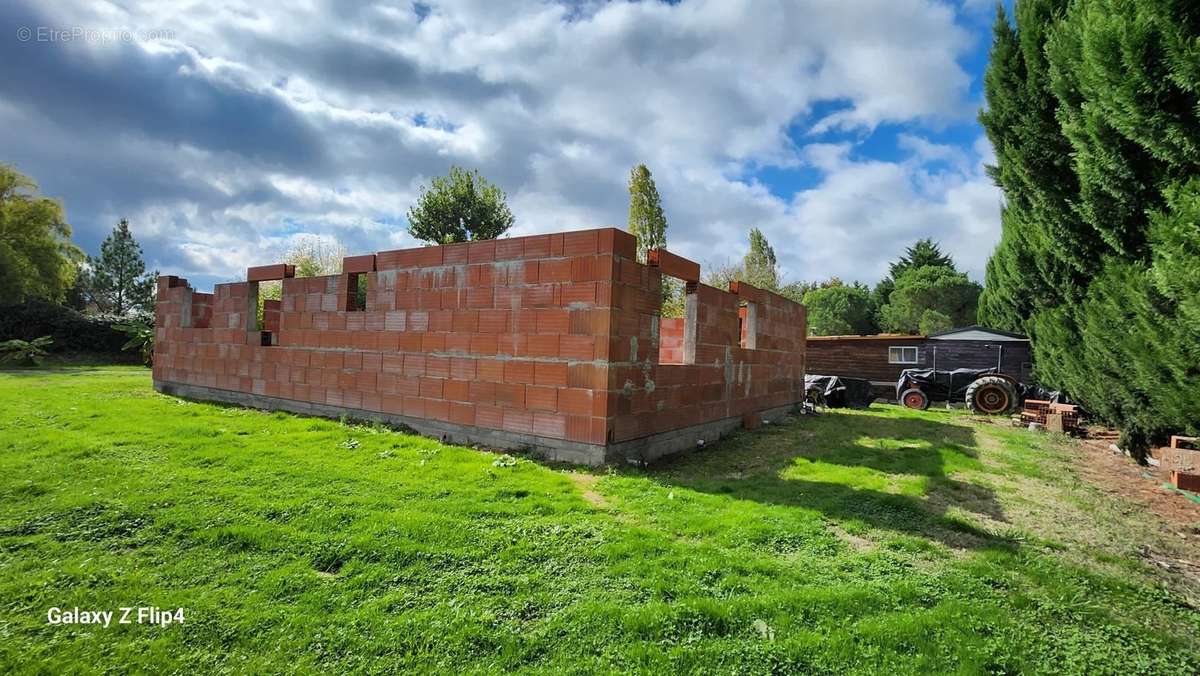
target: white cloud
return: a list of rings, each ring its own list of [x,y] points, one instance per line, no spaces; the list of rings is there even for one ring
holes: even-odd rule
[[[681,3],[434,2],[422,18],[409,7],[312,2],[297,7],[230,1],[190,5],[77,1],[6,9],[17,22],[165,30],[174,37],[147,45],[35,45],[0,47],[0,76],[22,59],[41,76],[76,73],[95,88],[80,92],[56,82],[18,81],[16,97],[0,109],[0,141],[48,190],[63,197],[83,239],[97,241],[119,216],[128,216],[155,262],[170,271],[225,279],[278,250],[297,229],[339,235],[353,251],[411,244],[401,226],[420,182],[456,163],[478,168],[507,191],[522,233],[623,224],[627,207],[625,182],[632,163],[651,166],[668,209],[672,247],[702,261],[740,255],[750,225],[764,228],[793,279],[837,275],[874,280],[902,245],[919,236],[939,237],[977,275],[998,231],[998,198],[977,165],[987,148],[938,145],[918,131],[970,120],[974,106],[967,92],[971,77],[959,63],[977,37],[958,23],[953,8],[935,0],[767,1],[697,0]],[[856,157],[856,141],[817,142],[818,133],[850,131],[860,139],[889,123],[913,126],[898,142],[909,157],[892,163]],[[755,168],[809,167],[819,172],[818,184],[793,196],[775,196],[753,179]],[[814,106],[831,101],[837,109],[818,115]]]

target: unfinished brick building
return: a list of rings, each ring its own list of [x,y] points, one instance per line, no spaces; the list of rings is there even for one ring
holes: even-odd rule
[[[804,399],[805,308],[779,295],[736,282],[728,292],[699,283],[700,265],[664,251],[651,251],[649,266],[636,262],[634,237],[612,228],[391,251],[345,258],[342,275],[296,279],[291,265],[251,267],[245,282],[218,284],[212,294],[194,292],[183,278],[165,276],[158,279],[153,385],[160,391],[186,397],[328,416],[350,416],[401,424],[452,443],[474,443],[493,448],[526,448],[550,459],[591,464],[647,460],[716,439],[734,429],[779,416]],[[686,281],[686,318],[660,320],[663,274]],[[282,300],[259,302],[259,284],[282,279]]]

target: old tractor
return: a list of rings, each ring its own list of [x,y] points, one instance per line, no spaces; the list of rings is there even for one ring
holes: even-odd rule
[[[969,410],[976,413],[994,415],[1006,414],[1016,409],[1021,399],[1022,385],[1012,377],[992,369],[959,369],[948,371],[939,371],[931,369],[905,369],[896,384],[897,400],[906,407],[925,411],[933,401],[964,401]]]

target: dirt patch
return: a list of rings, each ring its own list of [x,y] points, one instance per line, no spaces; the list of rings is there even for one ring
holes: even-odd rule
[[[595,484],[599,481],[600,477],[593,475],[573,472],[566,475],[579,489],[583,499],[594,506],[606,510],[609,506],[607,499],[595,490]]]
[[[1115,442],[1108,434],[1082,440],[1069,446],[1075,457],[1074,465],[1079,476],[1105,493],[1134,501],[1167,523],[1177,527],[1190,528],[1200,528],[1200,504],[1194,503],[1181,493],[1162,486],[1169,482],[1169,472],[1156,467],[1140,465],[1127,456],[1113,452],[1108,446]]]
[[[876,548],[876,543],[871,540],[851,533],[845,530],[839,525],[833,522],[826,522],[826,527],[830,529],[837,537],[846,543],[855,551],[870,551]]]

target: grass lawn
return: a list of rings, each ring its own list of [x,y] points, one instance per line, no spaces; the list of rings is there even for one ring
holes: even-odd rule
[[[1200,612],[1185,600],[1191,591],[1165,585],[1136,553],[1157,531],[1140,525],[1138,513],[1074,479],[1069,468],[1070,443],[941,411],[915,412],[889,406],[803,418],[755,431],[650,469],[576,470],[519,460],[365,426],[181,401],[152,392],[148,371],[131,366],[0,373],[0,672],[175,671],[183,672],[508,671],[596,672],[1195,673],[1200,669]],[[110,610],[130,606],[185,609],[183,625],[48,625],[50,607]]]

